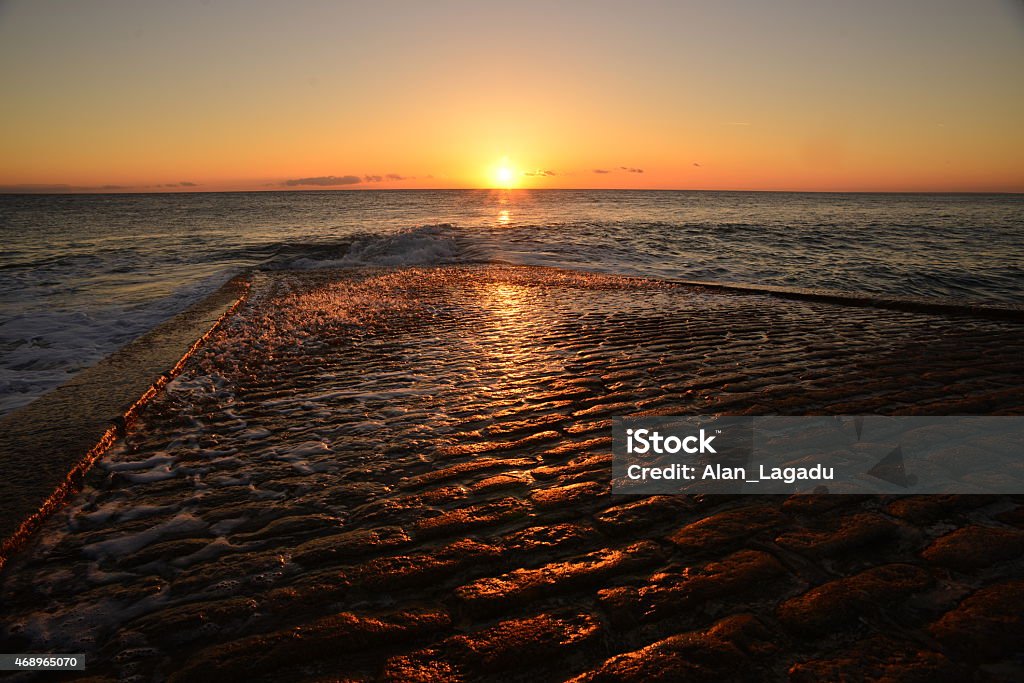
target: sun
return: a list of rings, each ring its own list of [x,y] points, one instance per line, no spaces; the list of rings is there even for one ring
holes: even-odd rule
[[[493,170],[493,180],[496,187],[507,189],[515,186],[517,182],[519,175],[515,168],[508,163],[507,159],[503,159],[499,165]]]

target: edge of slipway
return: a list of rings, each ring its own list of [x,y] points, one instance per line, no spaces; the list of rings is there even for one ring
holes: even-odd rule
[[[243,304],[249,293],[254,273],[246,273],[233,277],[213,294],[163,323],[31,403],[0,418],[0,568],[24,544],[41,522],[61,505],[68,496],[81,488],[84,474],[132,423],[141,408],[184,368],[185,363],[212,333]],[[1024,322],[1024,306],[1000,306],[952,304],[926,299],[852,295],[834,291],[668,279],[666,283],[735,295],[757,295],[838,305],[892,309],[911,313],[991,318]]]
[[[1000,305],[953,303],[924,297],[890,297],[879,295],[848,293],[834,290],[715,282],[694,280],[670,279],[665,281],[675,284],[740,295],[761,295],[793,300],[800,300],[848,306],[896,310],[911,313],[965,317],[972,317],[1016,321],[1024,321],[1024,305]]]
[[[42,521],[82,485],[84,474],[131,424],[141,408],[181,371],[186,361],[246,299],[251,285],[247,274],[234,277],[205,299],[167,320],[35,401],[0,418],[0,569],[27,540]]]

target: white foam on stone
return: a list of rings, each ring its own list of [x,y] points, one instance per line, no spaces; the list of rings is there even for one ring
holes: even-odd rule
[[[170,505],[138,505],[126,509],[115,516],[118,521],[132,521],[169,513],[178,510],[178,506]]]
[[[120,623],[121,619],[131,619],[154,611],[168,601],[168,591],[156,591],[142,599],[130,603],[113,599],[100,599],[93,602],[86,602],[50,613],[36,613],[21,622],[11,625],[10,631],[26,635],[43,647],[54,651],[77,652],[92,652],[114,624]],[[105,582],[113,583],[116,578]]]
[[[82,552],[86,557],[97,559],[107,556],[114,556],[131,554],[147,546],[160,541],[191,534],[195,534],[206,529],[207,525],[204,521],[188,512],[181,512],[169,520],[152,527],[133,534],[127,534],[89,545],[83,546]]]
[[[245,517],[239,517],[222,520],[210,526],[210,531],[218,536],[222,536],[228,534],[236,528],[244,524],[249,520]]]
[[[128,461],[110,462],[103,460],[99,463],[102,468],[110,472],[120,472],[151,469],[172,464],[176,462],[178,458],[163,452],[159,452],[145,459],[137,461]]]
[[[251,482],[251,478],[244,475],[237,477],[222,477],[208,478],[205,482],[209,485],[218,488],[223,488],[237,486],[248,486]]]
[[[174,478],[178,476],[178,470],[172,469],[170,465],[163,465],[145,472],[131,472],[123,473],[119,476],[131,483],[150,483],[162,481]]]
[[[331,451],[330,445],[323,441],[307,441],[294,448],[289,450],[286,457],[282,456],[281,459],[286,459],[305,458],[323,454]]]
[[[174,558],[170,563],[175,567],[180,568],[186,568],[202,562],[213,560],[227,554],[246,550],[247,545],[235,545],[222,536],[219,536],[197,551],[193,553],[183,557]]]

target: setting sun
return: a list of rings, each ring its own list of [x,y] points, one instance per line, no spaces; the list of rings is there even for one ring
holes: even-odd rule
[[[512,188],[516,183],[518,174],[512,167],[508,165],[507,161],[503,160],[501,164],[494,170],[493,177],[496,186],[502,188]]]

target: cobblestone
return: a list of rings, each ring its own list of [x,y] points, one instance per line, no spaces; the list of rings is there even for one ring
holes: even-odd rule
[[[256,274],[248,301],[189,361],[180,377],[150,403],[120,445],[103,457],[66,509],[54,515],[0,576],[0,651],[86,651],[91,675],[112,680],[396,680],[425,681],[834,680],[1024,680],[1021,498],[984,496],[623,497],[610,495],[610,416],[646,410],[661,414],[1024,414],[1024,335],[1018,322],[922,314],[711,291],[669,283],[540,269],[483,267]]]

